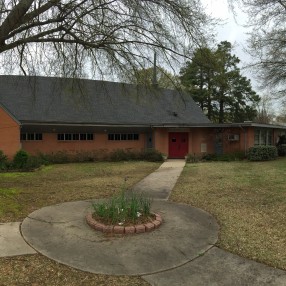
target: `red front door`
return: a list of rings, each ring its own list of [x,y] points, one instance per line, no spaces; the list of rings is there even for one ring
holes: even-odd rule
[[[188,153],[188,133],[178,132],[171,132],[173,133],[169,133],[169,158],[184,158]]]

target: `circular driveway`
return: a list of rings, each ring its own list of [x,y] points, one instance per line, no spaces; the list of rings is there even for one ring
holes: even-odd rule
[[[23,222],[21,226],[22,235],[28,244],[40,253],[52,259],[75,268],[93,273],[115,275],[139,275],[150,274],[174,268],[186,263],[201,255],[216,243],[219,228],[217,223],[211,215],[199,209],[186,205],[153,200],[152,211],[160,213],[163,218],[163,223],[159,229],[149,233],[121,236],[110,236],[92,229],[85,223],[85,215],[91,207],[91,201],[82,201],[66,203],[45,207],[30,214]]]

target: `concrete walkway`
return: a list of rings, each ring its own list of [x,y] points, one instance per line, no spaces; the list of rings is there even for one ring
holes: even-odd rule
[[[64,264],[89,272],[116,275],[139,275],[152,285],[165,286],[184,285],[217,285],[221,286],[236,285],[240,286],[286,285],[286,272],[231,254],[214,246],[217,240],[219,227],[214,218],[206,212],[188,205],[171,203],[167,200],[185,164],[183,160],[170,160],[162,164],[160,168],[137,184],[133,190],[137,192],[143,192],[154,197],[153,211],[160,213],[164,220],[162,226],[154,232],[128,236],[110,236],[94,231],[85,223],[84,216],[91,206],[91,202],[85,201],[66,203],[43,208],[32,213],[24,220],[21,226],[22,235],[31,247],[27,247],[23,240],[19,242],[23,247],[17,254],[32,253],[36,251]],[[14,245],[10,245],[14,250],[9,254],[7,242],[4,250],[0,246],[0,255],[17,255]],[[0,244],[3,233],[3,225],[0,225]],[[9,226],[5,226],[5,232],[9,233]],[[19,224],[13,224],[14,230],[18,228]]]
[[[133,189],[136,192],[144,193],[147,196],[156,199],[162,199],[167,200],[179,177],[185,165],[185,160],[179,160],[173,159],[167,161],[160,166],[157,170],[146,177],[137,184],[135,186]]]

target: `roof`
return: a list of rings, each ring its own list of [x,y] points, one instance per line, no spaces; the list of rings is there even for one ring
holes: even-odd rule
[[[15,118],[22,124],[36,123],[65,124],[91,124],[114,125],[163,125],[168,124],[177,126],[210,123],[210,122],[190,96],[174,90],[161,89],[114,82],[87,80],[64,79],[60,78],[46,77],[4,76],[0,76],[0,104]]]
[[[274,124],[258,123],[250,121],[244,121],[246,122],[238,123],[210,123],[194,124],[190,127],[210,128],[245,128],[250,127],[263,128],[282,129],[286,130],[286,126],[284,125]],[[164,125],[164,127],[169,127],[165,125]]]

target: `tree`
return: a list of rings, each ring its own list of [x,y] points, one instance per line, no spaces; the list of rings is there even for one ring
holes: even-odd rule
[[[197,102],[202,110],[205,111],[209,119],[213,119],[213,113],[212,96],[214,85],[213,81],[216,65],[215,57],[211,49],[207,47],[203,47],[194,51],[194,53],[191,61],[186,63],[185,67],[180,70],[180,79],[182,84],[187,90],[191,95],[193,99]]]
[[[132,67],[144,66],[143,61],[149,61],[149,54],[156,50],[167,59],[184,56],[185,44],[195,45],[201,42],[205,31],[204,27],[208,20],[201,7],[199,0],[179,0],[175,1],[167,0],[75,0],[62,1],[58,0],[0,0],[0,44],[1,66],[6,68],[8,72],[16,72],[16,66],[25,74],[43,74],[66,76],[84,76],[86,72],[96,74],[100,72],[107,72],[128,70]]]
[[[261,100],[258,106],[257,111],[257,115],[255,119],[255,122],[265,124],[270,124],[273,120],[275,116],[273,108],[273,101],[269,95],[265,95],[261,97]],[[276,117],[276,121],[278,121],[277,119]]]
[[[262,83],[262,87],[267,88],[279,96],[285,96],[286,90],[286,49],[285,40],[286,28],[285,24],[286,18],[286,2],[281,0],[228,0],[234,12],[236,7],[243,9],[249,16],[248,26],[253,28],[252,29],[251,37],[249,39],[249,47],[248,51],[254,60],[253,66],[258,73]]]
[[[167,71],[163,68],[159,66],[157,67],[156,68],[156,76],[155,74],[156,79],[154,79],[154,68],[152,67],[144,69],[137,69],[129,73],[128,78],[124,77],[124,80],[135,84],[142,85],[151,86],[155,84],[159,86],[161,88],[172,89],[179,88],[179,78]]]
[[[190,93],[193,98],[206,113],[210,120],[221,123],[228,122],[240,122],[254,119],[256,115],[255,105],[259,102],[259,97],[252,89],[250,80],[240,74],[240,69],[237,67],[239,60],[236,56],[231,54],[232,47],[230,43],[226,41],[220,43],[214,51],[209,48],[196,49],[192,61],[187,63],[185,67],[180,70],[182,84]]]

